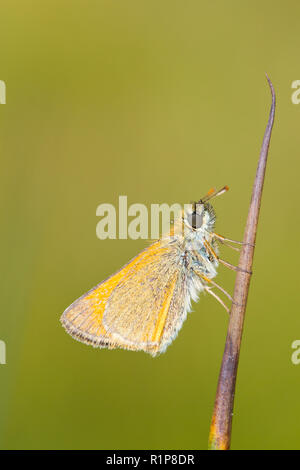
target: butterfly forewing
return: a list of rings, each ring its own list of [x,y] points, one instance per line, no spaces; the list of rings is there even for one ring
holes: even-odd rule
[[[160,241],[153,244],[147,248],[115,274],[97,286],[72,304],[64,313],[62,317],[62,323],[70,334],[77,339],[95,346],[112,348],[121,347],[137,350],[141,349],[154,354],[160,349],[162,343],[169,342],[183,320],[181,316],[184,309],[184,297],[185,281],[178,267],[178,253],[175,248],[169,245],[165,247]]]

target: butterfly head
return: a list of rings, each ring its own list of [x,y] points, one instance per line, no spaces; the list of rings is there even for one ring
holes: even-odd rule
[[[213,229],[215,222],[216,217],[215,212],[211,204],[204,202],[200,200],[200,201],[185,206],[185,209],[183,217],[183,222],[186,227],[192,232],[198,233],[196,232],[210,231]]]
[[[217,191],[215,189],[211,189],[206,195],[197,202],[190,205],[185,212],[184,219],[185,224],[192,230],[195,231],[206,230],[211,231],[214,226],[216,217],[214,210],[212,206],[208,201],[213,198],[222,194],[229,190],[228,186],[224,186],[224,187]]]

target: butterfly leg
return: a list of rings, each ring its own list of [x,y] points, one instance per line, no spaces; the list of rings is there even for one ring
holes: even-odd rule
[[[200,272],[199,271],[194,269],[194,272],[202,279],[207,283],[209,283],[212,287],[205,285],[204,284],[204,289],[216,299],[225,309],[229,314],[229,309],[226,305],[216,293],[211,290],[215,287],[220,290],[223,294],[227,296],[230,301],[232,302],[233,300],[230,294],[224,289],[212,280],[208,278]]]
[[[197,275],[208,283],[212,285],[214,287],[218,289],[232,302],[233,300],[230,294],[223,288],[211,279],[206,277],[206,276],[199,272],[195,271]]]
[[[253,247],[255,246],[255,245],[238,241],[231,239],[225,237],[221,235],[214,232],[212,234],[213,236],[221,241],[226,242],[226,241],[229,242],[241,245],[249,245]],[[230,246],[229,244],[228,246]]]
[[[230,263],[221,259],[215,252],[211,246],[207,241],[204,241],[204,244],[207,249],[215,259],[228,268],[235,271],[240,271],[245,272],[249,274],[252,274],[252,272],[245,270],[233,265]]]
[[[228,262],[223,260],[222,259],[218,257],[218,261],[226,267],[234,271],[239,272],[243,272],[248,274],[252,274],[252,271],[249,271],[241,268],[237,266],[235,266]]]
[[[232,246],[230,243],[228,243],[222,239],[217,238],[217,241],[223,245],[228,247],[235,251],[240,252],[240,249],[242,248],[238,247],[240,248]]]
[[[205,285],[205,290],[210,294],[224,307],[228,314],[230,313],[230,310],[218,295],[215,294],[211,289],[213,288],[206,286]]]

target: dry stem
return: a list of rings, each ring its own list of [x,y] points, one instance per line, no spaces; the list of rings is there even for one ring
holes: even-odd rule
[[[209,445],[210,449],[228,450],[230,447],[232,419],[236,379],[240,350],[244,319],[249,288],[258,220],[269,146],[274,119],[275,111],[275,93],[271,82],[268,76],[267,77],[272,96],[272,103],[269,118],[262,145],[255,179],[252,194],[243,242],[244,242],[239,261],[239,270],[236,277],[233,299],[231,309],[225,348],[219,378],[209,437]]]

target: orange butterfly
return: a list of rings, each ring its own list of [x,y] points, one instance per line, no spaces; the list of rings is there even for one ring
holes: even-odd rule
[[[215,286],[231,300],[231,296],[211,279],[216,276],[219,261],[232,269],[236,268],[218,257],[217,242],[236,242],[214,233],[215,213],[208,200],[228,190],[226,186],[219,191],[212,190],[197,203],[187,205],[169,233],[148,247],[117,272],[82,296],[67,308],[60,319],[69,334],[79,341],[101,348],[122,348],[132,350],[142,350],[154,356],[164,351],[177,335],[191,307],[191,300],[197,300],[199,292],[205,290],[212,295],[229,311],[226,305],[212,290]]]

